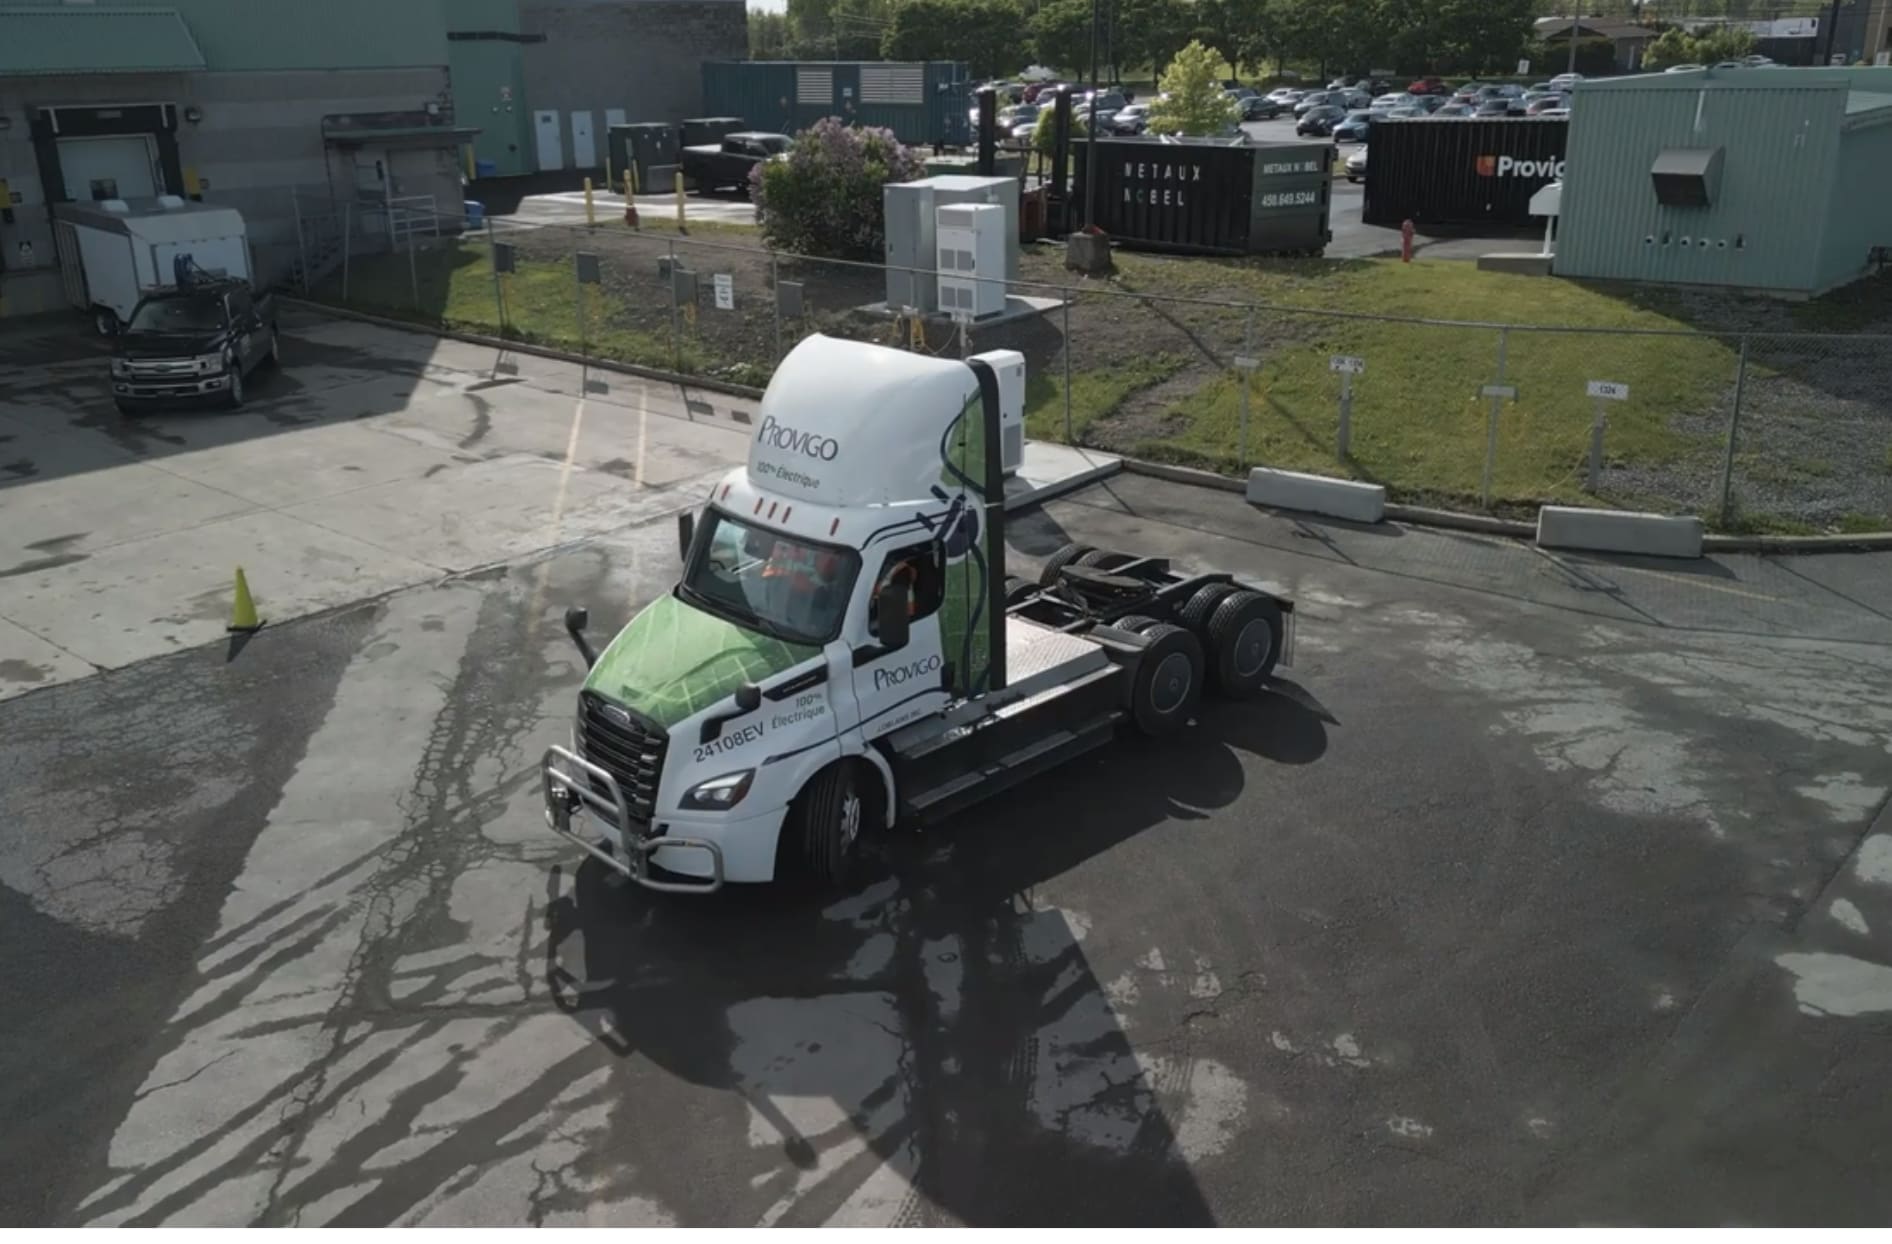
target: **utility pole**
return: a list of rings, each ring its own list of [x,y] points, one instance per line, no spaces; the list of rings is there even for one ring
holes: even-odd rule
[[[1092,0],[1091,60],[1090,89],[1086,141],[1086,170],[1084,200],[1084,221],[1087,228],[1094,225],[1094,191],[1097,163],[1096,135],[1097,127],[1099,0]]]
[[[1573,15],[1570,19],[1570,26],[1567,33],[1568,45],[1568,51],[1566,73],[1575,73],[1577,45],[1578,18]]]
[[[1833,0],[1828,17],[1825,53],[1820,63],[1824,65],[1831,65],[1836,43],[1841,0]]]

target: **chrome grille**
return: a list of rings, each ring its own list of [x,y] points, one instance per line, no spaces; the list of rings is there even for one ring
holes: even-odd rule
[[[609,772],[619,785],[636,827],[647,833],[655,811],[658,781],[662,770],[668,741],[667,732],[651,721],[588,690],[580,694],[580,750],[585,759]]]

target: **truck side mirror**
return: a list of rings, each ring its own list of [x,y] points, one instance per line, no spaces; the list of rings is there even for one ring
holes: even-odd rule
[[[762,693],[760,687],[752,682],[744,682],[737,687],[734,693],[735,706],[744,714],[756,711],[762,704]]]
[[[686,510],[678,514],[678,533],[680,558],[687,562],[694,535],[694,516],[692,512]]]
[[[883,585],[877,598],[875,610],[876,631],[881,649],[889,652],[905,647],[910,639],[909,593],[906,583],[896,580]]]
[[[566,609],[564,617],[565,628],[584,659],[587,669],[595,665],[596,653],[587,639],[584,633],[588,625],[588,610],[580,605]]]

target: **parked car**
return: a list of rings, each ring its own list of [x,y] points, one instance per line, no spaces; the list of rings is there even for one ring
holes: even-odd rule
[[[1333,105],[1318,105],[1302,115],[1296,127],[1296,135],[1310,137],[1325,137],[1330,135],[1334,126],[1344,119],[1347,114],[1340,107]]]
[[[1373,94],[1361,88],[1354,88],[1341,92],[1343,98],[1340,106],[1350,111],[1367,109],[1371,106],[1373,99]]]
[[[245,403],[244,378],[258,367],[279,364],[276,311],[272,293],[253,290],[246,280],[219,279],[150,292],[139,302],[115,337],[110,367],[114,400],[121,414],[161,405],[216,403],[235,409]]]
[[[1475,107],[1473,115],[1482,118],[1512,116],[1514,111],[1509,101],[1501,97],[1488,97],[1478,102]]]
[[[1331,127],[1331,136],[1338,142],[1362,142],[1366,141],[1371,123],[1379,114],[1369,110],[1357,110],[1348,113]]]
[[[1431,115],[1428,109],[1409,105],[1383,112],[1377,115],[1382,117],[1404,119],[1426,119]]]
[[[1269,120],[1277,117],[1287,110],[1287,104],[1260,96],[1251,96],[1241,101],[1239,108],[1241,120],[1245,121]]]
[[[1474,82],[1467,82],[1462,84],[1452,92],[1451,99],[1462,102],[1477,100],[1485,88],[1485,84]]]
[[[1570,115],[1569,108],[1564,108],[1550,109],[1536,115],[1548,119],[1562,119],[1567,120]]]
[[[1410,96],[1400,107],[1410,109],[1416,109],[1425,115],[1431,115],[1447,104],[1448,100],[1444,96],[1431,95],[1427,96]]]
[[[1450,96],[1453,92],[1453,88],[1443,80],[1435,76],[1425,76],[1411,83],[1407,89],[1408,94],[1421,95],[1439,95]]]
[[[1266,98],[1285,104],[1292,104],[1309,92],[1304,88],[1289,87],[1283,86],[1274,89],[1267,93]]]
[[[1363,182],[1366,176],[1368,148],[1364,145],[1351,153],[1345,161],[1345,174],[1349,182],[1356,183]]]
[[[1670,74],[1702,70],[1707,67],[1703,65],[1694,63],[1687,63],[1667,67],[1664,72]]]
[[[1355,88],[1361,80],[1354,76],[1342,76],[1334,79],[1327,84],[1328,90],[1341,90]]]
[[[1549,80],[1549,84],[1552,89],[1568,92],[1585,79],[1582,73],[1569,72],[1557,75]]]
[[[1341,107],[1344,102],[1342,93],[1337,91],[1320,91],[1309,93],[1296,102],[1293,109],[1296,116],[1302,116],[1314,107],[1325,106]]]
[[[1453,101],[1444,104],[1433,112],[1432,116],[1438,119],[1471,117],[1474,112],[1473,106],[1459,101]]]
[[[1112,116],[1110,129],[1119,135],[1139,135],[1147,130],[1151,105],[1142,103],[1133,103],[1119,110]]]
[[[1374,110],[1383,110],[1405,106],[1415,99],[1424,97],[1414,96],[1405,92],[1383,94],[1373,99],[1369,107]]]
[[[1551,111],[1568,111],[1568,98],[1561,95],[1548,95],[1529,102],[1524,107],[1525,115],[1540,116]]]
[[[792,142],[788,135],[769,132],[736,132],[724,136],[718,144],[683,147],[679,153],[679,170],[698,192],[711,192],[727,187],[746,191],[750,184],[750,173],[756,166],[785,156]]]
[[[1225,92],[1239,99],[1244,99],[1257,96],[1261,93],[1251,87],[1237,85],[1224,88]]]

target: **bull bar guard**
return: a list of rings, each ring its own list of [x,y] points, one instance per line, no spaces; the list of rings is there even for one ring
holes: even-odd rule
[[[660,892],[706,894],[720,889],[725,881],[722,849],[715,843],[701,839],[665,836],[647,837],[633,829],[629,808],[618,782],[610,773],[564,747],[552,746],[545,753],[540,764],[547,827],[628,879],[645,888]],[[710,857],[711,877],[703,881],[671,881],[650,876],[650,854],[661,848],[704,851]],[[587,840],[572,826],[572,813],[581,807],[588,807],[617,827],[626,853],[623,860],[606,848]],[[591,780],[586,783],[574,775],[581,773]]]

